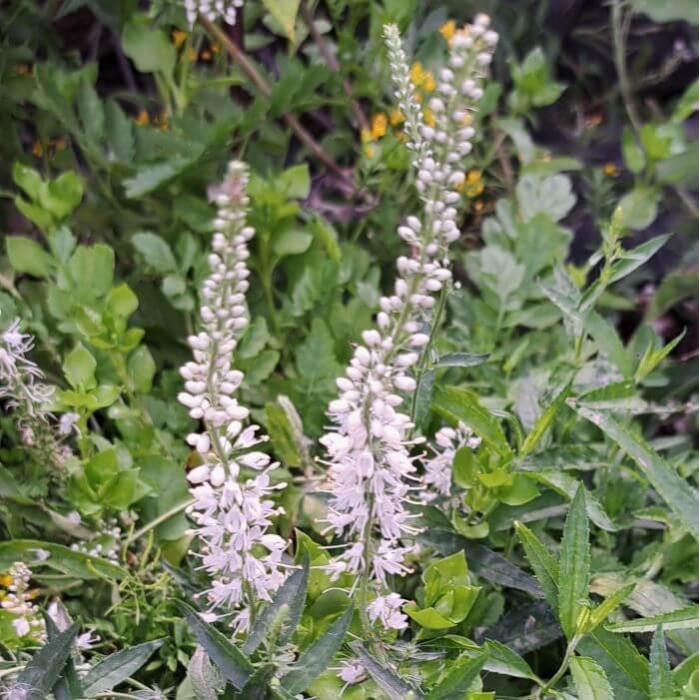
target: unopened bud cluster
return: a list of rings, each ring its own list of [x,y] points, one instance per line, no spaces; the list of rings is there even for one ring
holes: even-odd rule
[[[6,592],[0,604],[3,610],[12,615],[12,626],[16,635],[21,638],[29,636],[44,642],[46,637],[44,622],[38,610],[32,601],[33,595],[29,588],[31,576],[31,570],[22,562],[15,562],[10,568],[6,577],[7,581]]]
[[[214,23],[220,18],[228,25],[235,25],[237,18],[237,9],[243,7],[243,0],[184,0],[184,7],[188,23],[193,27],[199,15]]]
[[[462,159],[472,150],[473,127],[471,113],[483,93],[481,85],[498,37],[488,29],[488,18],[481,16],[454,36],[447,65],[438,72],[437,95],[429,103],[435,115],[434,127],[418,123],[419,115],[406,60],[396,28],[389,25],[385,31],[399,107],[406,116],[406,128],[423,209],[420,216],[410,216],[398,229],[399,236],[411,246],[412,255],[399,257],[393,294],[381,298],[376,328],[365,331],[344,376],[336,380],[341,395],[330,404],[328,412],[336,427],[321,439],[328,453],[330,498],[325,522],[337,536],[346,538],[348,545],[335,562],[335,571],[346,570],[353,573],[369,570],[376,581],[385,585],[389,574],[403,575],[410,571],[405,558],[413,548],[402,543],[418,533],[407,506],[412,492],[435,486],[445,488],[443,483],[421,483],[410,449],[417,441],[410,438],[413,427],[411,417],[399,410],[408,395],[416,390],[416,381],[410,373],[430,339],[428,329],[437,295],[452,280],[446,255],[448,245],[458,239],[457,207],[461,195],[455,190],[463,179]],[[379,620],[399,626],[398,616],[378,616]]]
[[[201,543],[202,566],[214,579],[207,595],[213,607],[239,608],[259,600],[270,600],[270,595],[286,578],[279,565],[287,543],[281,537],[267,532],[274,516],[282,512],[269,498],[270,494],[285,484],[271,485],[268,472],[276,466],[264,452],[251,449],[268,438],[257,436],[258,425],[243,426],[250,412],[234,398],[245,376],[232,367],[233,354],[240,338],[248,325],[248,313],[245,298],[250,273],[246,262],[249,256],[247,244],[255,232],[246,223],[248,174],[245,164],[235,161],[229,164],[227,176],[210,194],[218,209],[209,263],[210,272],[201,289],[202,305],[199,312],[201,331],[187,339],[195,359],[180,369],[186,390],[179,394],[179,401],[189,409],[190,416],[203,422],[205,430],[188,435],[187,441],[199,455],[202,463],[190,471],[188,476],[195,501],[189,512],[197,526],[196,533]],[[237,614],[234,623],[240,631],[248,626],[250,610],[245,608]],[[257,472],[252,478],[243,478],[245,470]]]

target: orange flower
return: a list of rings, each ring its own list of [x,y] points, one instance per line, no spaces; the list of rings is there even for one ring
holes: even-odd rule
[[[604,165],[602,169],[603,173],[606,177],[617,177],[620,171],[619,167],[615,163],[609,162]]]
[[[145,109],[141,109],[135,118],[135,123],[140,126],[146,125],[150,123],[150,117],[148,113]]]
[[[382,113],[377,113],[372,116],[371,121],[371,132],[372,140],[378,140],[386,134],[388,122],[386,114]]]
[[[175,29],[171,33],[172,42],[177,49],[180,49],[187,37],[187,33],[181,30]]]
[[[210,50],[209,49],[206,49],[202,50],[199,56],[201,60],[209,62],[212,58],[212,54]]]

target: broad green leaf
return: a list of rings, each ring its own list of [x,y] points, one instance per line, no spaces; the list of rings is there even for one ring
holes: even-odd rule
[[[95,142],[101,141],[104,135],[105,115],[103,106],[93,86],[85,75],[81,81],[78,91],[77,100],[78,113],[86,134],[88,138]]]
[[[21,188],[28,196],[32,201],[38,201],[44,184],[44,182],[38,171],[25,165],[18,161],[13,164],[12,172],[13,180],[17,186]]]
[[[588,518],[586,512],[586,497],[584,488],[581,484],[573,500],[565,523],[559,562],[558,591],[558,616],[567,639],[571,639],[577,631],[579,615],[583,607],[583,603],[588,597],[588,587],[590,572],[590,551]]]
[[[424,696],[406,681],[398,676],[394,671],[386,668],[376,661],[375,658],[366,651],[360,642],[355,642],[350,645],[365,670],[388,697],[391,700],[415,700]]]
[[[237,647],[212,625],[204,621],[196,610],[182,601],[176,599],[175,604],[185,618],[192,633],[224,678],[230,682],[237,690],[241,690],[253,672],[253,666]]]
[[[145,15],[134,14],[132,18],[122,31],[122,46],[124,51],[132,60],[140,72],[147,73],[158,71],[167,74],[171,74],[174,68],[177,57],[176,51],[165,31],[151,27],[151,20]]]
[[[623,227],[637,230],[641,230],[646,228],[652,224],[656,218],[658,211],[658,204],[660,197],[659,191],[650,187],[640,185],[624,196],[620,202],[619,206],[620,216],[620,222]]]
[[[300,0],[262,0],[263,5],[274,19],[284,34],[292,43],[295,39],[295,27],[296,19],[300,4]]]
[[[625,164],[630,171],[635,174],[642,171],[646,163],[646,158],[643,150],[638,143],[635,135],[631,128],[626,127],[623,133],[621,145],[623,157]]]
[[[67,171],[48,183],[41,196],[41,204],[57,219],[63,219],[69,215],[78,205],[81,201],[84,193],[83,183],[79,176],[73,171]]]
[[[53,261],[51,255],[43,249],[41,245],[32,239],[25,236],[10,236],[6,238],[6,247],[9,260],[11,265],[17,272],[29,274],[33,276],[43,278],[49,275],[53,266]]]
[[[35,540],[16,539],[11,541],[0,543],[0,570],[7,570],[16,561],[34,562],[77,578],[89,580],[103,578],[119,580],[126,574],[125,570],[110,561],[71,550],[68,546]]]
[[[485,630],[481,636],[488,640],[495,640],[505,645],[520,655],[524,655],[548,645],[562,637],[561,627],[550,607],[546,601],[534,601],[521,604],[501,617],[497,623]]]
[[[484,668],[489,671],[513,677],[533,680],[537,681],[537,676],[526,661],[518,654],[508,647],[495,640],[488,640],[484,645],[487,656],[486,662]]]
[[[554,611],[558,608],[558,592],[559,564],[555,558],[538,539],[531,530],[521,523],[515,522],[515,528],[529,562],[545,595],[547,601]]]
[[[75,347],[65,358],[63,364],[63,370],[66,377],[73,388],[83,390],[88,390],[96,387],[95,373],[97,362],[91,353],[79,342]]]
[[[304,559],[302,568],[293,572],[275,594],[271,602],[258,614],[243,646],[243,653],[249,656],[257,649],[274,622],[280,627],[276,641],[278,646],[283,646],[289,640],[299,624],[304,607],[309,577],[309,560],[307,555]]]
[[[127,363],[127,369],[133,388],[136,392],[145,394],[150,391],[156,371],[156,364],[150,351],[146,345],[141,345],[134,351],[129,356]]]
[[[664,633],[661,624],[656,629],[652,638],[650,651],[649,680],[650,697],[654,700],[664,700],[675,696],[673,678],[671,672],[669,659],[665,643]]]
[[[672,236],[669,234],[664,234],[651,239],[630,250],[623,251],[620,257],[612,266],[612,276],[608,283],[612,283],[621,280],[643,265],[661,249]]]
[[[531,219],[539,213],[543,213],[556,223],[567,215],[576,202],[576,197],[572,192],[571,179],[564,174],[557,174],[550,177],[543,178],[533,175],[526,175],[521,177],[516,187],[516,195],[520,211],[524,221]]]
[[[133,235],[130,240],[135,249],[140,253],[147,265],[159,273],[165,273],[172,272],[177,270],[177,262],[169,244],[161,236],[149,231],[144,232],[139,232]]]
[[[273,250],[276,256],[280,258],[293,255],[297,255],[306,252],[309,248],[313,240],[313,235],[302,231],[290,230],[281,233],[274,238],[273,245]]]
[[[271,697],[270,692],[270,682],[274,677],[278,666],[274,663],[267,663],[258,667],[250,677],[241,691],[241,698],[248,700],[267,700]]]
[[[607,631],[618,633],[633,632],[654,632],[660,625],[664,631],[669,630],[698,629],[698,618],[700,613],[700,609],[696,603],[680,610],[665,613],[648,617],[630,620],[623,622],[613,623],[606,626]]]
[[[58,680],[69,657],[78,629],[78,624],[74,623],[64,631],[55,636],[36,652],[17,678],[17,683],[25,687],[24,697],[28,700],[44,700],[48,695]]]
[[[107,293],[112,286],[114,274],[114,251],[107,245],[99,243],[91,246],[79,245],[69,260],[68,269],[75,290],[81,299],[96,299]]]
[[[499,424],[490,412],[479,404],[477,395],[468,390],[454,387],[442,387],[438,386],[435,390],[433,404],[433,408],[440,414],[449,419],[462,422],[474,430],[495,452],[504,457],[511,456],[512,453],[504,434]]]
[[[154,652],[163,645],[163,640],[153,640],[120,650],[103,659],[90,669],[82,679],[83,691],[86,697],[93,697],[98,694],[110,691],[131,676],[143,666]]]
[[[571,661],[570,667],[573,679],[578,695],[579,700],[615,700],[615,696],[603,669],[592,658],[575,656]]]
[[[197,700],[216,700],[224,690],[225,683],[205,652],[201,646],[198,646],[192,656],[188,665],[188,676]]]
[[[327,667],[341,646],[353,615],[353,608],[351,604],[346,611],[336,620],[331,624],[329,628],[308,647],[302,653],[295,663],[293,669],[282,677],[281,684],[284,689],[292,695],[303,692]]]
[[[133,160],[135,152],[135,141],[134,124],[124,113],[118,103],[115,100],[111,99],[105,103],[105,125],[106,137],[109,144],[114,155],[120,161],[124,163],[129,163]]]
[[[698,521],[698,495],[694,488],[676,473],[668,463],[650,447],[646,443],[641,437],[632,433],[609,415],[580,405],[574,405],[577,412],[598,427],[622,448],[637,464],[647,479],[697,540],[699,536]]]
[[[449,669],[444,679],[426,696],[426,700],[462,700],[478,676],[488,657],[488,653],[471,658],[460,658],[450,664]]]

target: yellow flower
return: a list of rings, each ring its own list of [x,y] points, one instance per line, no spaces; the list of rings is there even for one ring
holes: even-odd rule
[[[204,61],[210,61],[212,57],[212,52],[208,49],[203,49],[200,54],[200,58]]]
[[[387,115],[383,113],[378,113],[373,115],[371,121],[371,135],[373,140],[378,140],[386,134],[388,122]]]
[[[43,146],[40,140],[36,140],[32,147],[32,154],[38,158],[42,156],[44,152]]]
[[[461,191],[468,197],[472,198],[477,197],[483,193],[484,189],[484,183],[481,171],[473,169],[468,171],[465,178],[460,187]]]
[[[364,154],[367,158],[371,158],[375,156],[376,150],[373,145],[366,144],[363,149]]]
[[[439,31],[447,42],[451,43],[456,31],[456,22],[453,20],[449,20],[441,26]]]
[[[363,128],[360,132],[360,139],[362,143],[367,143],[373,141],[372,131],[367,128]]]
[[[434,127],[436,123],[436,119],[434,113],[427,107],[423,109],[423,120],[426,125],[430,127]]]
[[[186,32],[177,29],[173,29],[171,33],[172,42],[177,49],[181,47],[185,41],[187,36]]]
[[[425,78],[423,83],[423,87],[426,92],[433,92],[436,87],[436,82],[434,76],[432,72],[429,71],[425,73]]]
[[[401,124],[405,121],[405,117],[399,108],[394,108],[389,114],[389,121],[392,126],[397,126]]]
[[[142,126],[150,123],[150,118],[148,113],[145,109],[141,109],[135,119],[135,123],[140,126]]]
[[[7,574],[3,574],[5,575],[0,576],[0,585],[5,586],[3,587],[8,587],[13,584],[13,579],[11,575]]]
[[[418,60],[411,65],[410,70],[410,76],[411,80],[416,87],[421,87],[425,79],[425,72],[422,65]]]
[[[602,169],[603,173],[606,177],[617,177],[619,173],[619,168],[615,163],[609,162],[604,165]]]

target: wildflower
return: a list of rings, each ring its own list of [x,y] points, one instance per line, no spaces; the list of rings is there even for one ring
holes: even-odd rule
[[[485,187],[481,171],[476,169],[472,169],[467,172],[464,181],[460,184],[459,189],[468,197],[472,198],[477,197],[483,193]]]
[[[368,606],[368,613],[371,621],[374,622],[380,620],[385,628],[389,629],[400,630],[405,629],[408,625],[408,617],[400,612],[401,606],[407,601],[396,593],[391,593],[384,596],[379,596],[372,601]]]
[[[0,337],[0,399],[7,399],[7,406],[15,411],[16,422],[23,442],[38,464],[52,466],[56,470],[63,470],[68,455],[66,447],[60,444],[51,421],[52,417],[47,407],[53,396],[53,388],[42,383],[43,374],[36,364],[27,358],[28,353],[33,349],[34,343],[32,336],[21,332],[19,320],[15,320]]]
[[[619,173],[619,167],[615,163],[609,162],[603,166],[602,170],[603,174],[607,177],[617,177]]]
[[[195,358],[180,369],[186,385],[178,398],[189,410],[190,417],[203,421],[205,431],[188,435],[187,441],[200,455],[202,462],[187,474],[195,501],[189,512],[197,526],[195,533],[202,543],[201,552],[202,567],[212,576],[212,586],[206,594],[213,609],[221,605],[240,610],[232,622],[238,632],[249,626],[250,612],[244,608],[262,600],[269,601],[272,593],[283,583],[285,575],[280,563],[288,542],[268,531],[275,516],[283,512],[269,497],[277,489],[284,488],[285,484],[271,485],[269,473],[278,464],[271,464],[269,456],[255,448],[268,438],[258,435],[259,427],[254,425],[243,426],[250,412],[237,402],[235,395],[243,380],[243,373],[232,368],[232,355],[248,323],[245,299],[250,272],[246,262],[249,256],[247,244],[255,231],[245,223],[247,172],[242,162],[231,162],[224,183],[210,191],[210,197],[219,207],[209,259],[210,273],[201,290],[200,332],[187,340]],[[255,476],[244,478],[243,471],[253,472]]]
[[[29,589],[29,584],[31,577],[31,570],[22,562],[15,562],[11,567],[8,573],[8,577],[10,581],[6,587],[7,591],[0,604],[2,609],[14,616],[12,620],[12,626],[17,637],[31,636],[42,642],[45,638],[45,628],[43,620],[32,601],[35,596]]]
[[[171,33],[171,37],[173,45],[178,49],[183,45],[187,37],[187,33],[181,30],[173,29]]]
[[[449,20],[441,26],[439,32],[450,45],[455,35],[456,29],[456,22],[453,20]]]
[[[237,8],[243,7],[243,0],[184,0],[184,6],[187,19],[190,26],[194,25],[199,14],[211,22],[215,22],[220,18],[227,24],[232,26],[236,23],[237,15]]]
[[[338,673],[339,678],[346,683],[351,685],[359,683],[367,677],[364,667],[359,662],[347,659],[346,659],[341,662],[341,667]]]
[[[212,52],[208,49],[204,49],[200,52],[199,56],[201,60],[207,62],[211,61],[212,57]]]
[[[150,123],[150,117],[148,113],[145,109],[141,109],[138,113],[134,120],[137,125],[141,126],[146,125]]]
[[[386,134],[388,122],[386,114],[382,113],[373,114],[371,121],[371,135],[374,140],[378,140]]]
[[[373,158],[376,154],[376,148],[373,146],[368,144],[363,147],[363,153],[365,157],[369,159]]]
[[[436,296],[451,280],[446,249],[461,235],[456,223],[458,195],[453,188],[465,178],[459,163],[470,151],[474,129],[461,127],[463,115],[479,99],[486,62],[477,60],[478,56],[492,51],[496,41],[461,41],[457,34],[448,60],[454,69],[443,68],[438,74],[437,95],[429,101],[435,120],[434,127],[424,123],[410,76],[424,78],[420,64],[409,69],[396,27],[386,26],[385,32],[398,106],[406,117],[404,127],[417,179],[417,188],[424,208],[420,216],[409,216],[398,229],[398,235],[412,248],[412,257],[399,257],[393,295],[382,297],[376,327],[364,332],[344,375],[336,380],[340,396],[329,404],[328,414],[335,427],[321,439],[328,457],[328,508],[323,522],[338,536],[346,538],[346,547],[336,557],[349,573],[369,574],[379,587],[386,586],[388,576],[404,575],[410,571],[405,559],[414,549],[402,543],[419,533],[408,507],[412,491],[421,489],[411,448],[420,441],[410,437],[413,427],[410,416],[399,411],[406,395],[416,391],[416,380],[409,374],[431,337],[423,331],[430,322]],[[399,630],[401,614],[390,608],[396,598],[379,596],[370,617]]]
[[[405,121],[405,117],[400,109],[395,108],[390,111],[389,116],[389,123],[393,126],[399,126]]]

